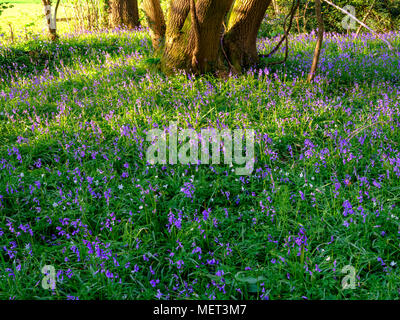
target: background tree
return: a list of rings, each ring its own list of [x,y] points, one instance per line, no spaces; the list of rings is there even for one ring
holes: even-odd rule
[[[137,0],[109,0],[109,8],[110,12],[109,17],[110,26],[114,27],[125,26],[130,29],[133,29],[140,26],[139,20],[138,5]]]
[[[44,7],[45,16],[48,29],[50,37],[50,39],[54,41],[58,38],[56,26],[57,12],[59,6],[60,0],[57,0],[56,5],[53,14],[51,10],[52,1],[50,0],[42,0],[42,3]]]
[[[400,26],[400,0],[379,0],[371,7],[373,0],[368,1],[362,0],[333,0],[332,2],[343,9],[346,5],[350,5],[354,7],[356,12],[356,17],[361,20],[374,29],[383,32],[391,30],[397,30]],[[322,3],[322,13],[324,17],[325,29],[328,32],[337,32],[341,33],[347,31],[343,29],[341,22],[344,16],[343,13],[333,9],[324,1]],[[314,1],[311,1],[306,12],[306,17],[312,17],[315,10],[315,6]],[[317,21],[314,19],[309,19],[307,31],[317,28]],[[354,32],[357,30],[349,30]],[[365,20],[362,19],[367,16]]]

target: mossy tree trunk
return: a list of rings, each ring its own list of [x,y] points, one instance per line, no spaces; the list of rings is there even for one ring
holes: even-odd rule
[[[154,48],[161,61],[161,69],[168,74],[181,70],[201,74],[211,72],[216,73],[230,69],[237,72],[259,61],[256,46],[257,33],[271,0],[171,0],[168,15],[167,23],[165,23],[164,15],[161,9],[159,0],[144,0],[143,7],[147,17]],[[227,27],[224,26],[227,20]]]
[[[109,17],[110,26],[115,27],[125,26],[129,29],[133,29],[140,26],[139,20],[138,5],[137,0],[109,0],[109,8],[110,12]]]

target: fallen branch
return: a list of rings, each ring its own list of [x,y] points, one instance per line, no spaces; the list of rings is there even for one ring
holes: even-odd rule
[[[347,11],[331,2],[328,0],[322,0],[324,1],[328,4],[332,6],[343,13],[347,15],[351,18],[353,19],[365,28],[367,29],[374,34],[379,37],[379,35],[372,29],[364,23],[358,19],[353,15]],[[387,44],[389,49],[393,51],[393,47],[390,43],[390,42],[385,39],[381,38],[379,38]]]
[[[366,129],[367,129],[375,125],[380,124],[385,124],[384,122],[380,121],[369,124],[363,127],[361,127],[355,131],[345,139],[348,142],[353,138],[358,135],[358,134]]]
[[[367,13],[364,17],[362,21],[364,24],[371,13],[376,1],[377,0],[374,0]],[[356,32],[355,39],[357,38],[360,33],[360,30],[361,32],[363,26],[361,25],[360,25]]]

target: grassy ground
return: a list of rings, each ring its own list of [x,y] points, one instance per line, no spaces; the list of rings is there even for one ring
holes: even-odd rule
[[[0,17],[0,42],[9,42],[11,39],[11,29],[15,40],[26,40],[31,39],[33,35],[40,33],[45,34],[47,31],[47,26],[44,17],[43,6],[41,0],[11,0],[6,2],[14,6],[3,11]],[[76,2],[66,0],[60,2],[57,15],[57,31],[60,35],[73,33],[74,31],[82,29],[78,22],[76,7]],[[139,11],[139,17],[141,25],[146,26],[146,20],[141,9]],[[168,12],[168,1],[164,0],[161,1],[164,12]],[[80,7],[80,12],[88,12],[83,8],[87,8],[87,2]],[[93,29],[102,29],[100,21]],[[87,13],[81,13],[80,16],[85,16]],[[139,5],[142,3],[139,0]]]
[[[48,30],[44,18],[44,9],[41,0],[13,0],[8,3],[14,6],[5,10],[0,17],[0,34],[3,34],[3,39],[9,40],[11,36],[11,27],[16,39],[28,39],[32,37],[32,35],[39,33],[44,33]],[[66,18],[71,19],[73,15],[70,4],[61,1],[58,11],[57,18],[62,19]],[[57,27],[59,34],[69,33],[73,31],[73,28],[70,22],[64,21],[57,21]]]
[[[112,33],[82,34],[64,38],[56,45],[43,40],[17,43],[1,48],[0,109],[0,298],[5,299],[141,299],[148,298],[171,299],[399,299],[400,156],[399,151],[400,33],[386,34],[396,48],[390,52],[381,41],[366,34],[355,41],[348,37],[332,35],[327,38],[319,76],[313,85],[303,81],[310,66],[315,38],[301,35],[293,39],[288,64],[274,69],[261,68],[223,82],[212,77],[194,78],[183,74],[167,78],[153,70],[148,36],[143,32],[118,31]],[[174,120],[180,128],[252,128],[256,130],[256,168],[250,176],[238,177],[231,166],[219,165],[149,165],[144,158],[147,149],[146,132],[153,127],[165,128]],[[43,265],[54,265],[57,281],[55,290],[42,289]],[[343,289],[342,282],[346,274],[341,272],[345,266],[354,267],[355,289]],[[266,51],[274,45],[274,41],[260,40],[259,51]]]
[[[39,31],[44,28],[43,9],[42,5],[40,0],[21,0],[17,1],[10,1],[8,2],[14,6],[7,9],[2,13],[0,21],[0,32],[5,33],[6,36],[9,37],[10,29],[10,23],[15,33],[21,33],[25,28],[29,31],[35,30],[33,31]]]

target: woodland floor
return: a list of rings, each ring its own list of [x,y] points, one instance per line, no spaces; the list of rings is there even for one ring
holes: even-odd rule
[[[305,79],[311,64],[316,35],[299,35],[291,40],[290,55],[286,65],[272,68],[261,67],[223,81],[208,76],[197,78],[182,74],[167,78],[156,71],[147,34],[143,31],[118,31],[72,34],[54,44],[40,38],[0,46],[0,299],[7,299],[363,299],[398,299],[400,286],[400,155],[399,151],[400,33],[384,34],[396,49],[390,52],[383,42],[367,34],[353,41],[352,36],[329,35],[326,40],[318,76],[314,84],[307,84]],[[256,164],[251,176],[235,175],[235,165],[147,165],[145,156],[147,147],[146,132],[154,127],[165,128],[174,120],[180,128],[250,128],[256,131]],[[42,267],[54,265],[57,280],[55,290],[42,289]],[[342,282],[347,273],[341,273],[345,266],[355,267],[355,289],[343,289]],[[259,52],[267,52],[277,40],[259,39]]]

